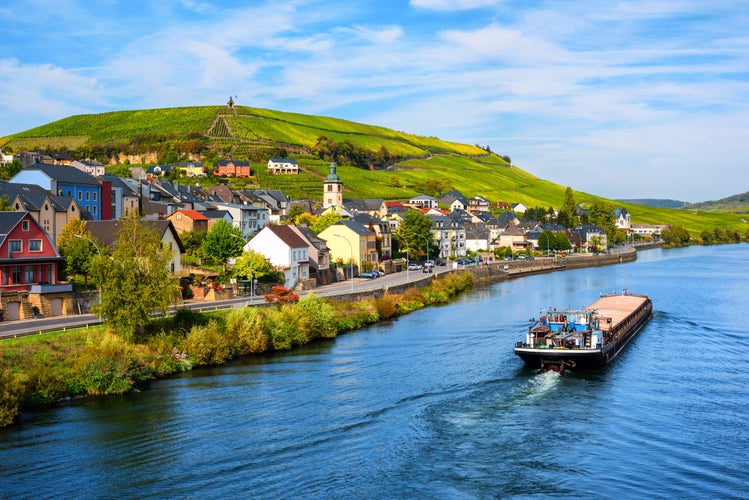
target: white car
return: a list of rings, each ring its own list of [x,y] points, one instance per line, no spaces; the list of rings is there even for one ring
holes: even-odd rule
[[[422,265],[417,263],[412,263],[408,265],[407,269],[411,271],[415,271],[420,270],[422,269]]]

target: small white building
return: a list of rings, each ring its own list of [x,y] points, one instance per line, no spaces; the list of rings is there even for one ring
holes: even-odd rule
[[[285,279],[284,286],[288,289],[292,289],[305,280],[309,279],[309,247],[307,241],[287,225],[274,225],[265,227],[245,245],[244,250],[252,250],[267,257],[273,266],[284,273]]]
[[[299,166],[297,160],[286,158],[270,158],[267,165],[268,171],[271,175],[294,175],[299,173]]]
[[[249,205],[233,203],[213,203],[218,210],[224,210],[230,214],[232,218],[232,225],[240,229],[245,240],[250,238],[268,224],[270,217],[270,209],[254,205]]]
[[[100,162],[96,160],[88,159],[83,160],[75,160],[70,163],[70,166],[86,173],[94,177],[102,177],[105,173],[105,166]]]
[[[11,163],[12,163],[14,156],[11,154],[6,154],[1,148],[0,151],[0,165],[7,165]]]

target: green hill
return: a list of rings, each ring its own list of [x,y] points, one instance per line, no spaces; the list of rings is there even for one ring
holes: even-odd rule
[[[566,187],[546,181],[507,163],[504,159],[477,146],[466,145],[338,119],[246,107],[207,106],[112,112],[73,116],[0,139],[0,147],[16,152],[24,150],[67,150],[79,157],[94,157],[104,162],[128,162],[135,164],[175,162],[187,158],[200,158],[209,165],[222,157],[253,161],[259,186],[280,189],[293,198],[321,199],[321,181],[328,174],[328,152],[333,151],[341,158],[338,173],[345,185],[345,197],[403,199],[424,193],[426,186],[437,184],[445,190],[456,189],[469,197],[479,195],[493,202],[522,203],[531,207],[561,207]],[[664,223],[684,226],[694,234],[716,228],[738,230],[743,234],[749,229],[749,223],[741,215],[716,212],[673,210],[610,200],[611,205],[626,207],[635,223]],[[264,169],[268,156],[293,156],[300,162],[301,172],[298,176],[268,176]],[[589,203],[598,198],[593,194],[576,191],[575,201]]]

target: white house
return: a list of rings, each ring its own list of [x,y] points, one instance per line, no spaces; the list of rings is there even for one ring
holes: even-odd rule
[[[528,207],[521,203],[515,203],[511,205],[511,210],[516,213],[524,214],[528,209]]]
[[[629,231],[631,226],[631,222],[630,215],[625,208],[618,208],[614,210],[615,216],[615,223],[617,228],[625,231]]]
[[[297,160],[286,158],[272,158],[268,160],[267,166],[269,174],[276,175],[291,175],[298,174],[299,170],[299,166]]]
[[[0,165],[6,165],[12,163],[13,159],[14,158],[12,154],[6,154],[1,148],[0,151]]]
[[[284,287],[292,290],[296,285],[305,280],[309,279],[309,247],[307,241],[290,227],[286,225],[274,225],[265,227],[244,246],[245,250],[252,250],[267,257],[272,265],[283,272],[285,277]]]
[[[250,238],[264,227],[270,221],[270,210],[266,208],[253,205],[249,205],[232,203],[218,203],[214,203],[217,209],[226,211],[232,216],[232,225],[240,229],[245,240]]]
[[[416,197],[409,199],[409,204],[415,207],[430,208],[438,208],[438,199],[425,195],[421,195]]]
[[[105,173],[105,166],[100,162],[96,160],[88,159],[83,160],[75,160],[70,163],[70,166],[86,173],[94,177],[102,177]]]

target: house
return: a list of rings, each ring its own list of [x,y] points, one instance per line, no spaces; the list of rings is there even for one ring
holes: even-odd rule
[[[624,208],[618,208],[614,210],[615,220],[615,224],[617,228],[629,232],[631,225],[631,221],[629,212]]]
[[[27,211],[0,212],[0,311],[4,320],[16,320],[29,319],[39,315],[54,316],[73,314],[72,284],[57,282],[59,270],[64,260],[60,255],[51,237]]]
[[[249,162],[228,159],[230,160],[221,160],[215,163],[214,164],[214,175],[217,176],[246,177],[251,177],[252,175],[251,167]]]
[[[190,210],[182,209],[170,214],[166,219],[171,221],[178,233],[189,232],[208,232],[208,220],[210,219],[201,213],[194,210]]]
[[[270,210],[270,223],[279,223],[281,218],[288,215],[290,205],[292,200],[279,190],[266,189],[260,190],[250,190],[244,192],[251,204],[256,205],[264,206]]]
[[[331,260],[346,264],[351,263],[358,269],[378,267],[377,244],[376,245],[377,235],[361,224],[352,220],[341,220],[322,231],[318,236],[325,240],[330,250]],[[349,271],[347,267],[344,273]],[[356,269],[353,274],[357,274]]]
[[[108,182],[99,180],[75,168],[41,164],[37,163],[30,167],[24,168],[13,177],[10,182],[25,184],[34,184],[42,187],[49,192],[58,196],[72,196],[84,211],[88,212],[94,220],[106,220],[111,219],[111,186]]]
[[[218,209],[227,211],[232,217],[232,225],[240,229],[245,240],[249,239],[269,223],[270,216],[270,212],[267,208],[251,205],[220,202],[213,205]]]
[[[290,227],[286,225],[272,225],[262,228],[245,246],[245,251],[252,250],[267,257],[272,265],[277,269],[283,271],[285,279],[284,286],[289,289],[293,289],[300,284],[309,285],[309,246],[306,240]]]
[[[109,182],[111,189],[112,209],[111,207],[112,219],[120,219],[133,212],[138,213],[140,200],[137,192],[125,179],[112,175],[102,175],[101,180]]]
[[[150,165],[146,170],[146,175],[153,177],[160,177],[169,175],[173,175],[174,171],[174,167],[171,165]]]
[[[316,278],[318,286],[328,284],[333,281],[330,269],[330,251],[325,241],[316,234],[306,225],[289,225],[290,228],[306,241],[308,245],[309,261],[309,272],[310,278]]]
[[[358,214],[368,214],[375,217],[382,217],[387,214],[387,208],[384,199],[343,199],[343,210],[355,216]]]
[[[466,230],[461,218],[451,214],[445,215],[434,215],[429,217],[432,223],[432,233],[439,249],[439,258],[446,258],[464,257],[466,254]]]
[[[11,154],[6,154],[1,148],[0,151],[0,166],[4,166],[9,164],[13,162],[14,156]]]
[[[379,242],[379,256],[392,256],[392,235],[389,222],[387,220],[383,220],[368,214],[363,213],[354,217],[353,220],[363,225],[376,234]]]
[[[64,196],[55,196],[40,186],[29,184],[12,183],[5,181],[0,181],[0,196],[6,196],[11,207],[18,212],[27,211],[42,227],[52,238],[56,242],[60,235],[64,226],[74,219],[80,219],[86,216],[72,197]]]
[[[589,224],[582,224],[571,230],[571,242],[577,251],[587,252],[592,252],[604,250],[608,247],[607,234],[602,228]]]
[[[511,207],[512,211],[516,213],[523,214],[528,210],[528,207],[521,203],[515,203],[511,205]]]
[[[205,177],[204,166],[203,162],[197,161],[190,161],[186,162],[180,162],[178,165],[178,169],[181,174],[187,177]]]
[[[475,215],[488,212],[491,205],[489,201],[484,198],[480,196],[476,196],[467,200],[468,204],[465,210]]]
[[[149,229],[157,234],[160,238],[163,246],[169,248],[172,256],[167,265],[169,272],[175,275],[179,275],[181,271],[181,254],[185,253],[185,249],[176,229],[169,220],[148,220],[143,222]],[[121,221],[111,220],[109,221],[86,221],[86,228],[101,247],[113,248],[119,234]]]
[[[227,210],[209,209],[198,212],[208,219],[207,226],[209,232],[215,223],[219,220],[224,220],[233,226],[233,217]]]
[[[430,196],[424,195],[420,195],[410,199],[408,203],[414,207],[427,208],[437,208],[438,204],[438,200]]]
[[[82,160],[74,160],[68,164],[69,166],[77,169],[94,177],[102,177],[105,173],[105,166],[100,162],[96,160],[90,159],[86,159]]]
[[[474,224],[474,223],[464,225],[466,236],[465,235],[466,250],[474,252],[485,252],[489,251],[490,245],[490,232],[483,223]]]
[[[656,239],[660,237],[662,231],[671,229],[670,225],[633,224],[631,225],[631,230],[633,234],[637,234],[641,236],[652,237]]]
[[[287,158],[270,158],[267,163],[268,173],[272,175],[294,175],[299,173],[299,166],[296,160]]]

